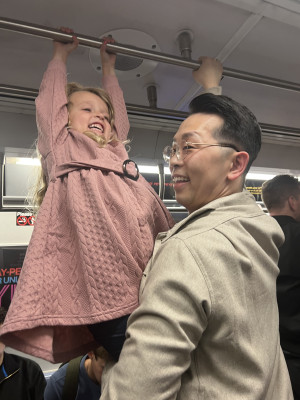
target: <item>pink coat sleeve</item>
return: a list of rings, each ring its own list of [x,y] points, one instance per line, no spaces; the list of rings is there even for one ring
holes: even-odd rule
[[[115,114],[115,126],[117,135],[120,140],[123,141],[127,139],[128,134],[130,126],[129,123],[126,107],[124,99],[123,92],[119,85],[117,77],[113,76],[107,76],[103,77],[102,84],[103,82],[103,87],[108,93],[112,102],[114,108]]]
[[[38,132],[38,148],[42,156],[46,158],[48,153],[53,150],[54,145],[65,140],[68,134],[67,130],[65,129],[68,121],[67,100],[65,89],[67,81],[66,78],[66,67],[63,62],[56,60],[52,60],[48,65],[48,67],[43,77],[38,96],[36,99],[36,116]]]

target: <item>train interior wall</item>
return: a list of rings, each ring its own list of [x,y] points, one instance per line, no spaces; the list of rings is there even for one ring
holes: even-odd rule
[[[145,41],[134,43],[127,39],[129,33],[134,33],[134,37],[150,37],[150,47],[167,54],[179,56],[178,35],[182,30],[192,32],[192,58],[197,59],[201,54],[219,58],[227,71],[233,69],[242,71],[242,75],[252,74],[276,80],[275,85],[255,82],[248,79],[234,79],[226,72],[222,81],[223,93],[243,103],[252,110],[262,124],[272,124],[272,132],[264,131],[262,148],[249,173],[249,185],[259,202],[259,187],[264,180],[279,173],[289,173],[300,177],[300,81],[299,74],[300,54],[297,50],[299,46],[300,5],[298,0],[188,0],[183,4],[182,0],[172,0],[144,2],[137,0],[104,0],[100,2],[86,0],[83,7],[82,2],[66,0],[63,8],[59,0],[48,2],[32,0],[1,0],[0,17],[56,28],[60,26],[69,26],[77,32],[97,38],[110,31],[115,36],[122,27],[121,43],[145,47]],[[0,75],[0,154],[2,195],[11,188],[24,197],[32,169],[13,165],[6,169],[3,163],[6,154],[16,154],[22,158],[31,155],[37,135],[33,102],[7,96],[2,87],[15,86],[37,90],[52,51],[52,45],[49,40],[3,29],[0,22],[0,42],[1,52]],[[192,79],[191,71],[171,65],[143,60],[141,68],[150,68],[146,74],[143,69],[128,71],[119,71],[119,79],[127,103],[148,106],[147,87],[154,84],[157,89],[158,107],[186,112],[188,102],[202,90]],[[9,301],[15,288],[22,263],[33,229],[31,215],[23,202],[14,207],[1,207],[0,216],[0,301]],[[129,156],[140,165],[155,167],[163,163],[161,154],[164,147],[170,144],[179,124],[178,120],[171,118],[143,117],[131,113],[130,148]],[[99,73],[91,61],[95,56],[95,49],[80,47],[71,57],[68,69],[71,79],[87,85],[98,85],[100,81]],[[186,214],[171,198],[169,190],[166,204],[179,220]],[[34,357],[26,355],[40,364],[47,377],[59,366]],[[152,182],[157,190],[157,172]],[[87,9],[89,18],[83,17]],[[11,348],[9,352],[19,353]]]

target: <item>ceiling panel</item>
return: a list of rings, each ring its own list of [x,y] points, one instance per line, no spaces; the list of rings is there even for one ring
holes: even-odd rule
[[[300,33],[299,28],[265,18],[262,18],[259,22],[240,44],[226,61],[226,66],[240,70],[247,71],[277,78],[289,81],[300,83],[299,64],[300,66],[299,37]]]
[[[192,58],[196,59],[201,55],[217,56],[224,53],[224,67],[296,82],[300,83],[299,67],[300,61],[300,54],[298,50],[300,19],[297,27],[297,15],[264,0],[222,0],[162,0],[145,1],[141,0],[85,0],[84,2],[76,0],[53,1],[37,0],[1,0],[0,17],[4,17],[54,28],[62,25],[71,27],[80,34],[98,37],[105,32],[117,29],[129,28],[143,31],[155,39],[163,53],[180,56],[176,37],[181,30],[188,29],[193,31]],[[37,89],[52,51],[52,41],[0,29],[1,62],[0,67],[1,83]],[[241,101],[251,108],[261,122],[294,127],[300,127],[298,108],[300,101],[299,93],[268,87],[231,78],[225,76],[222,82],[224,93]],[[174,109],[180,102],[184,105],[176,108],[186,110],[191,90],[194,86],[190,69],[159,63],[154,71],[142,78],[121,81],[126,101],[133,104],[148,105],[146,86],[153,83],[157,85],[158,107]],[[92,66],[89,59],[89,49],[80,47],[71,55],[68,65],[69,79],[90,85],[99,85],[100,75]],[[253,16],[252,11],[261,15],[261,19],[239,38],[240,33]]]

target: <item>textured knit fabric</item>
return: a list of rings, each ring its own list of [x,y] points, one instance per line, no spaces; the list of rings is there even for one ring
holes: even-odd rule
[[[0,400],[43,400],[44,391],[46,384],[46,380],[40,366],[33,360],[4,352],[4,357],[2,365],[0,365]]]
[[[103,392],[101,400],[243,400],[293,400],[288,372],[279,341],[276,289],[278,250],[283,241],[283,234],[278,224],[257,206],[252,195],[245,191],[217,199],[191,214],[168,232],[158,236],[152,257],[143,275],[140,292],[140,306],[133,312],[128,321],[127,337],[118,362],[112,369],[106,386],[107,377],[105,372],[102,381]]]
[[[84,364],[87,357],[87,355],[81,359],[78,380],[78,387],[76,396],[76,400],[99,400],[101,391],[100,386],[90,379],[88,375]],[[57,370],[48,380],[44,395],[44,400],[61,400],[65,381],[67,368],[69,364],[67,363]]]
[[[12,347],[45,359],[56,362],[67,361],[98,346],[86,325],[117,318],[132,312],[138,306],[138,291],[142,273],[152,253],[154,241],[157,234],[173,225],[172,218],[154,191],[141,175],[137,181],[124,176],[122,166],[128,155],[122,142],[115,145],[109,144],[104,148],[100,148],[97,143],[83,134],[66,128],[68,120],[67,101],[65,92],[66,78],[65,64],[52,59],[44,76],[36,103],[38,132],[38,147],[42,157],[42,165],[49,181],[49,185],[38,215],[16,290],[4,324],[1,331],[1,340]],[[127,137],[129,126],[123,95],[116,78],[108,76],[103,83],[112,100],[116,114],[115,123],[118,138],[123,142]]]

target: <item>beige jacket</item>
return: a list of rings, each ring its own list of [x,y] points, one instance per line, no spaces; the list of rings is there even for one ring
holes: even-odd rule
[[[140,306],[133,312],[128,325],[128,335],[119,362],[112,370],[108,384],[100,400],[196,400],[200,399],[227,400],[293,400],[289,376],[279,342],[276,287],[278,248],[283,242],[283,233],[275,220],[264,213],[256,204],[252,195],[244,191],[214,201],[191,214],[167,233],[160,234],[156,242],[153,255],[144,273],[140,293]]]

